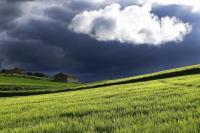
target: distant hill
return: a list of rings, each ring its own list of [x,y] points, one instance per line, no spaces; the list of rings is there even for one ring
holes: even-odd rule
[[[178,68],[167,70],[159,72],[148,74],[136,76],[126,78],[111,80],[102,81],[90,83],[86,85],[80,87],[79,89],[85,89],[101,87],[116,85],[132,83],[141,82],[150,81],[152,80],[163,79],[175,77],[190,75],[196,74],[200,74],[200,65],[192,65],[194,66],[189,66]]]

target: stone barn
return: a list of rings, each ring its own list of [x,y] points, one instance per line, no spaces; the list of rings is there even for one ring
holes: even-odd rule
[[[79,82],[78,78],[72,75],[67,75],[63,73],[59,73],[54,76],[54,80],[58,82],[72,83],[78,83]]]

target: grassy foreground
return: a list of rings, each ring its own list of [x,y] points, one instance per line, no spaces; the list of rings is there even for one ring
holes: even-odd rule
[[[60,93],[34,96],[4,98],[0,98],[0,132],[5,133],[25,133],[29,132],[38,133],[44,132],[49,133],[61,132],[65,133],[84,132],[88,133],[91,132],[119,132],[123,133],[142,132],[153,132],[151,133],[159,132],[196,133],[200,132],[200,74],[194,74],[192,75],[188,75],[176,77],[135,83],[123,84],[109,86],[90,89],[73,91]]]

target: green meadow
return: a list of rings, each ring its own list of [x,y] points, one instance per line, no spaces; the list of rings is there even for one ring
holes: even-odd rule
[[[83,133],[81,132],[90,133],[131,133],[135,132],[144,133],[166,133],[170,132],[177,133],[200,133],[200,65],[170,70],[152,74],[144,75],[122,79],[84,84],[67,84],[54,82],[49,79],[30,79],[26,77],[16,77],[0,75],[0,85],[12,85],[12,83],[19,86],[23,86],[25,88],[17,90],[7,89],[7,92],[11,91],[13,94],[18,93],[35,90],[28,88],[26,91],[26,85],[35,86],[52,86],[48,88],[51,90],[63,89],[63,87],[69,87],[71,91],[53,93],[51,94],[43,94],[24,96],[19,96],[11,95],[11,97],[0,97],[0,132],[5,133]],[[35,88],[37,90],[44,91],[43,88]],[[6,91],[2,89],[1,92]]]
[[[73,89],[76,87],[80,86],[82,84],[74,83],[65,83],[55,82],[54,83],[53,78],[40,78],[32,76],[13,75],[5,74],[0,74],[0,97],[3,96],[11,96],[30,95],[44,94],[48,93],[61,92],[69,89]]]

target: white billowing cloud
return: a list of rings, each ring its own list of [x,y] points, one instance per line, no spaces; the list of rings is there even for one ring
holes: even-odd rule
[[[184,36],[191,32],[192,28],[190,24],[183,22],[175,17],[167,17],[159,18],[155,15],[151,13],[151,6],[147,4],[148,5],[138,6],[137,5],[127,6],[123,10],[119,4],[113,4],[104,8],[105,9],[90,11],[85,11],[75,16],[72,21],[68,28],[73,31],[77,33],[81,33],[86,34],[98,40],[103,41],[112,41],[116,40],[122,42],[126,42],[134,44],[149,44],[158,45],[169,42],[179,42],[183,40]]]

